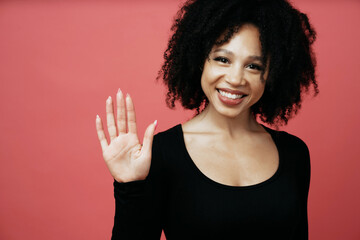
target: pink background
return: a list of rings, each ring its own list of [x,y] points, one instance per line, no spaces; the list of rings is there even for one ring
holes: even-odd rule
[[[147,125],[157,119],[159,132],[191,117],[192,112],[167,109],[164,100],[165,90],[161,83],[155,83],[155,77],[161,65],[172,19],[179,4],[179,0],[145,1],[4,1],[0,3],[0,108],[1,112],[0,137],[0,239],[109,239],[113,223],[114,205],[112,179],[103,160],[95,129],[95,114],[105,118],[105,100],[110,95],[114,98],[118,87],[132,95],[136,106],[139,130],[141,137]],[[360,75],[359,48],[360,1],[318,1],[294,0],[294,4],[309,15],[318,33],[315,49],[318,57],[318,78],[321,93],[315,98],[307,97],[298,116],[282,129],[301,137],[308,145],[311,151],[312,173],[309,197],[309,239],[344,239],[351,240],[360,239],[360,160],[359,131],[360,110],[359,103]]]

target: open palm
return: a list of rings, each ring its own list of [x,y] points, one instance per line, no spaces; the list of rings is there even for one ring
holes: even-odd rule
[[[96,127],[98,138],[100,142],[103,154],[103,157],[111,174],[116,181],[121,182],[128,182],[138,180],[142,180],[146,178],[149,172],[151,161],[151,153],[153,137],[157,122],[156,121],[148,126],[144,134],[143,145],[141,145],[138,138],[134,106],[131,97],[127,94],[125,101],[124,96],[120,89],[119,89],[116,95],[117,112],[116,125],[114,115],[112,97],[107,98],[106,104],[107,126],[110,138],[110,143],[109,145],[105,135],[101,118],[97,115],[96,120]]]

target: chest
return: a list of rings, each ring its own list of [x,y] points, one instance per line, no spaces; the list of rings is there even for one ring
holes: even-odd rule
[[[262,233],[268,236],[277,236],[277,239],[287,239],[279,236],[289,236],[297,223],[301,214],[305,214],[306,210],[300,196],[299,188],[296,188],[293,182],[286,181],[280,178],[275,181],[269,182],[261,187],[240,189],[232,187],[226,188],[211,183],[207,184],[193,181],[183,181],[169,192],[168,206],[166,208],[166,221],[165,232],[170,234],[173,232],[185,234],[183,239],[186,239],[185,235],[195,235],[200,239],[223,239],[225,233],[231,233],[232,236],[244,237],[244,239],[267,239],[253,236]]]
[[[193,143],[193,139],[186,139],[172,144],[173,148],[167,150],[163,157],[168,164],[166,179],[164,187],[164,231],[168,239],[189,239],[189,236],[197,236],[193,239],[232,239],[235,235],[239,239],[290,239],[298,234],[296,229],[301,225],[306,230],[307,197],[303,179],[298,173],[299,165],[297,164],[303,160],[295,150],[288,151],[285,145],[277,139],[276,146],[270,135],[269,144],[262,141],[236,146],[219,144],[213,139],[202,139],[198,145]],[[255,179],[256,171],[269,168],[263,166],[272,159],[275,163],[272,171],[267,172],[270,174],[258,174],[266,180]],[[251,181],[244,182],[247,173]],[[237,161],[228,163],[233,159]]]
[[[214,181],[225,185],[234,186],[245,186],[257,184],[266,180],[273,176],[277,170],[279,165],[279,158],[276,146],[270,137],[266,136],[261,139],[252,140],[250,139],[246,139],[236,142],[232,142],[221,139],[202,138],[198,138],[190,136],[184,136],[185,143],[187,151],[191,159],[202,174]]]

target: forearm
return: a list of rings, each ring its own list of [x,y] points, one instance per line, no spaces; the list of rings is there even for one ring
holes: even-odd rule
[[[147,180],[143,180],[139,181],[135,181],[126,183],[119,183],[115,181],[114,182],[115,211],[114,224],[112,232],[112,240],[121,239],[121,240],[132,239],[160,239],[161,233],[159,206],[159,203],[154,206],[153,203],[154,202],[153,193],[150,189],[149,184]]]

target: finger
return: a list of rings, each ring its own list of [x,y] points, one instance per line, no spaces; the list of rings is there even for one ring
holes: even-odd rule
[[[131,98],[129,94],[127,94],[126,99],[127,117],[128,132],[137,134],[136,122],[135,111],[133,103]]]
[[[111,96],[109,96],[106,102],[106,107],[107,125],[110,138],[110,142],[111,141],[117,136],[116,130],[116,127],[114,117],[113,108],[113,104]]]
[[[98,138],[100,142],[103,153],[108,146],[108,143],[103,129],[103,125],[100,117],[97,114],[96,121],[96,127]]]
[[[126,133],[126,115],[124,99],[122,91],[121,91],[119,87],[116,97],[117,101],[117,123],[119,135],[121,134],[119,133]]]
[[[141,148],[142,153],[151,153],[152,147],[153,138],[155,129],[156,129],[157,124],[157,120],[155,120],[154,123],[150,124],[147,128],[144,135],[143,141],[143,145],[142,150]]]

